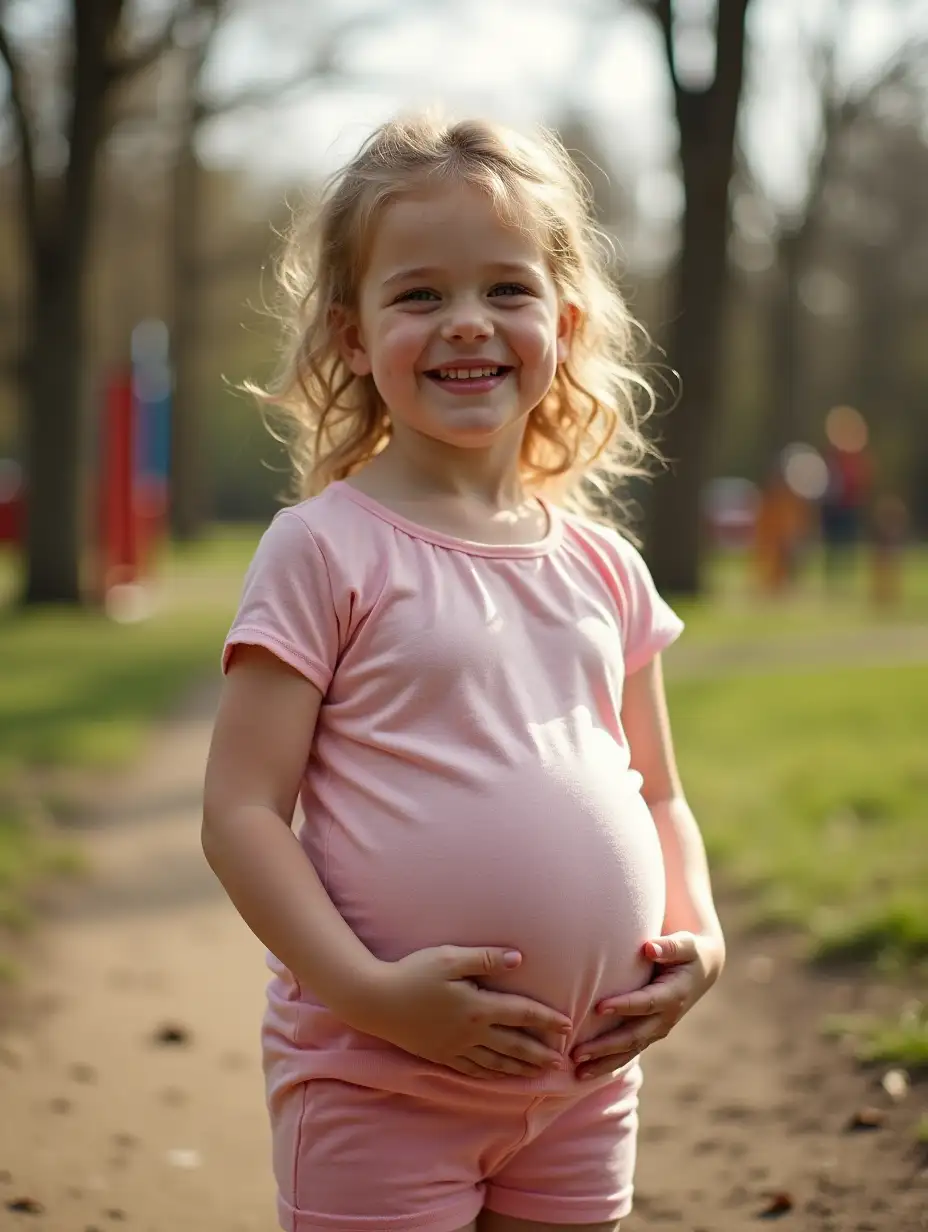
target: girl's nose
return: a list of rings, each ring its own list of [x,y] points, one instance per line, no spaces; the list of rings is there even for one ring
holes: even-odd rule
[[[450,341],[471,342],[490,337],[494,330],[488,314],[480,303],[468,302],[452,306],[442,326],[441,332],[444,339]]]

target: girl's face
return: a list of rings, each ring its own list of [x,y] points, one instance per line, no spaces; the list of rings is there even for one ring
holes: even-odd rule
[[[487,447],[507,435],[520,442],[527,417],[550,390],[558,364],[567,358],[573,323],[572,309],[561,304],[543,249],[530,235],[501,220],[487,194],[461,181],[429,185],[388,205],[378,221],[361,286],[357,319],[342,330],[343,355],[356,375],[371,375],[395,426],[443,444],[468,448]]]

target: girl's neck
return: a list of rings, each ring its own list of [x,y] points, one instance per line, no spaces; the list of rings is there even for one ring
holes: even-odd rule
[[[507,449],[463,451],[447,449],[432,441],[423,442],[394,439],[353,481],[358,488],[373,497],[400,500],[445,499],[450,498],[484,507],[489,511],[510,510],[524,504],[526,497],[519,471],[519,458],[510,445]]]

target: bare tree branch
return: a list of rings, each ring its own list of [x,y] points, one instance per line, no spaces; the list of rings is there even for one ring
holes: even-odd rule
[[[0,10],[0,58],[6,66],[9,80],[9,102],[18,143],[21,163],[20,180],[20,190],[22,206],[22,219],[28,244],[34,253],[38,251],[40,231],[38,188],[35,158],[34,138],[26,103],[23,74],[18,55],[14,50],[2,21],[4,13]]]
[[[338,59],[346,39],[359,32],[370,33],[381,27],[389,26],[397,20],[397,11],[388,6],[383,6],[375,10],[365,10],[334,24],[322,37],[306,60],[284,78],[258,83],[245,87],[224,99],[210,100],[200,97],[197,102],[197,118],[204,121],[250,106],[262,106],[281,101],[293,92],[310,83],[317,84],[324,81],[348,85],[361,84],[353,75],[339,68]],[[377,78],[365,72],[362,84],[380,84],[395,86],[397,78],[388,74]],[[433,1],[422,5],[432,13],[453,7],[449,0],[440,6]],[[215,27],[210,33],[210,40],[215,32]],[[405,12],[412,7],[407,3]]]
[[[161,56],[174,47],[177,27],[179,22],[187,13],[186,3],[182,0],[181,7],[172,11],[166,19],[162,28],[144,44],[134,51],[111,59],[107,66],[107,74],[113,83],[123,83],[143,72],[157,62]]]

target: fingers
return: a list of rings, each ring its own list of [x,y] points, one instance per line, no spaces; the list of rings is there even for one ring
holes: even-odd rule
[[[669,1030],[660,1018],[652,1020],[639,1020],[579,1045],[573,1050],[572,1058],[577,1065],[609,1056],[633,1055],[643,1050],[646,1046],[667,1034]]]
[[[617,1071],[630,1063],[650,1045],[665,1037],[669,1032],[669,1026],[658,1020],[646,1027],[641,1024],[611,1032],[585,1044],[578,1046],[572,1058],[576,1065],[576,1077],[581,1080],[587,1080]]]
[[[597,1006],[597,1012],[602,1015],[633,1017],[682,1013],[689,981],[688,976],[682,971],[663,973],[644,988],[614,997],[607,998]]]
[[[694,961],[698,956],[697,939],[694,934],[686,932],[680,932],[647,941],[643,948],[646,957],[656,962],[670,965]]]
[[[457,1056],[445,1063],[447,1067],[466,1076],[473,1078],[484,1079],[491,1076],[491,1071],[480,1065],[466,1056]]]
[[[494,1026],[487,1036],[487,1045],[494,1051],[527,1066],[536,1073],[540,1069],[563,1069],[565,1063],[563,1053],[547,1047],[539,1041],[519,1030]]]
[[[486,1000],[486,1009],[489,1013],[494,1024],[534,1032],[552,1032],[559,1036],[568,1035],[572,1029],[571,1020],[557,1011],[520,995],[489,992],[481,990],[481,994]]]
[[[485,976],[512,970],[521,964],[521,954],[512,948],[500,947],[464,947],[444,946],[439,948],[439,954],[448,977],[457,979]]]

